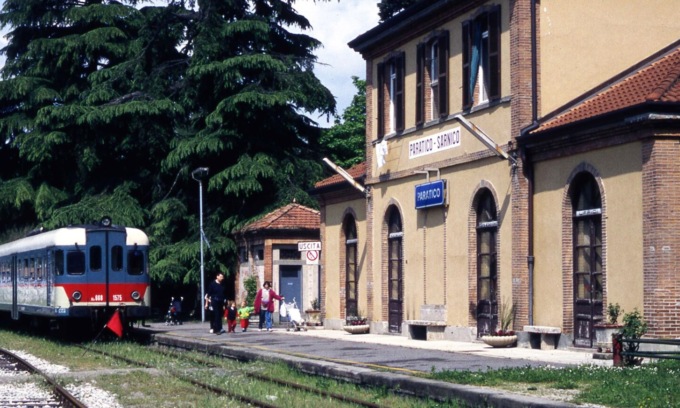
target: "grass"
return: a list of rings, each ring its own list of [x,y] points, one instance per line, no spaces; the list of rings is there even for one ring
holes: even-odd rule
[[[610,407],[645,407],[650,408],[680,406],[680,361],[672,360],[664,360],[631,368],[584,366],[564,368],[548,367],[537,368],[533,367],[511,368],[481,372],[452,371],[432,372],[429,378],[462,384],[500,388],[530,395],[536,395],[567,390],[574,391],[571,402],[598,404]]]
[[[53,363],[70,368],[70,373],[58,375],[61,385],[87,383],[115,394],[120,405],[127,407],[240,407],[246,404],[228,397],[221,397],[167,374],[169,370],[241,395],[246,395],[277,406],[312,406],[316,408],[352,406],[317,394],[303,392],[247,376],[250,372],[262,374],[309,386],[313,388],[360,399],[395,408],[438,407],[453,407],[464,406],[453,402],[444,403],[398,395],[386,388],[364,387],[323,377],[308,375],[283,364],[260,361],[245,363],[234,360],[208,356],[198,352],[186,352],[182,354],[199,361],[158,354],[141,345],[125,341],[100,341],[95,344],[86,344],[92,351],[85,351],[72,343],[58,341],[33,335],[0,329],[0,344],[3,348],[23,351]],[[95,349],[155,366],[158,370],[143,369],[97,353]]]

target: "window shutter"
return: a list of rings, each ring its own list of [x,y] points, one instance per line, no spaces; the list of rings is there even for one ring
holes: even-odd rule
[[[489,44],[489,69],[490,73],[489,78],[489,99],[492,100],[501,98],[500,83],[501,74],[500,69],[500,6],[496,6],[490,11],[488,16]]]
[[[422,125],[424,122],[424,88],[423,84],[424,78],[424,71],[425,63],[424,59],[425,51],[425,44],[421,43],[417,45],[417,60],[416,83],[416,126]]]
[[[448,116],[448,83],[447,79],[449,48],[449,38],[448,31],[444,31],[438,38],[439,54],[439,75],[438,79],[439,101],[439,116],[444,117]]]
[[[395,115],[396,119],[395,128],[397,132],[403,131],[405,126],[404,122],[404,107],[405,103],[404,92],[405,60],[405,53],[401,52],[395,59],[394,62],[396,65],[397,82],[396,86],[397,88],[395,98]]]
[[[463,96],[462,100],[463,104],[463,111],[472,107],[472,96],[469,91],[471,78],[471,48],[472,43],[471,32],[471,21],[467,20],[462,23],[462,38],[463,42],[462,47],[463,51],[462,55],[463,63],[462,71],[463,75],[462,82]]]
[[[377,138],[380,139],[384,136],[385,132],[385,86],[386,88],[385,79],[385,68],[386,68],[384,63],[377,63],[377,104],[376,108],[377,114]]]

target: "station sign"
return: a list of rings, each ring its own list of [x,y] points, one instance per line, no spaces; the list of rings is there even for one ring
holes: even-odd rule
[[[431,207],[442,206],[446,204],[446,184],[445,180],[437,180],[432,182],[416,185],[415,190],[415,209],[422,209]]]
[[[320,241],[317,241],[313,242],[299,242],[298,245],[298,251],[320,251],[321,249],[321,243]]]

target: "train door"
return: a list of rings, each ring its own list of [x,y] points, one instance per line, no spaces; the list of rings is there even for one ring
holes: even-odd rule
[[[12,301],[11,316],[13,320],[19,320],[18,305],[18,273],[17,258],[15,255],[11,257],[11,264],[10,268],[11,270],[12,292]]]
[[[52,296],[54,287],[54,269],[52,259],[52,251],[48,251],[46,252],[43,264],[45,280],[46,288],[46,306],[52,306],[53,302]]]
[[[98,303],[103,302],[108,307],[110,301],[117,302],[122,301],[122,295],[118,293],[110,293],[110,284],[117,283],[121,283],[126,280],[125,265],[125,258],[126,234],[124,230],[92,230],[87,232],[87,253],[88,265],[87,269],[88,273],[87,279],[88,285],[91,289],[88,301]]]

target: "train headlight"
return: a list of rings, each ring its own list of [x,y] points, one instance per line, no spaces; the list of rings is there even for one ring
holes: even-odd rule
[[[112,223],[112,221],[110,217],[106,216],[101,219],[100,224],[104,227],[110,227]]]
[[[135,290],[131,294],[132,299],[136,301],[140,300],[141,298],[141,296],[139,292]]]
[[[76,300],[74,301],[79,302],[82,298],[82,293],[79,291],[74,291],[72,295],[73,300]]]

